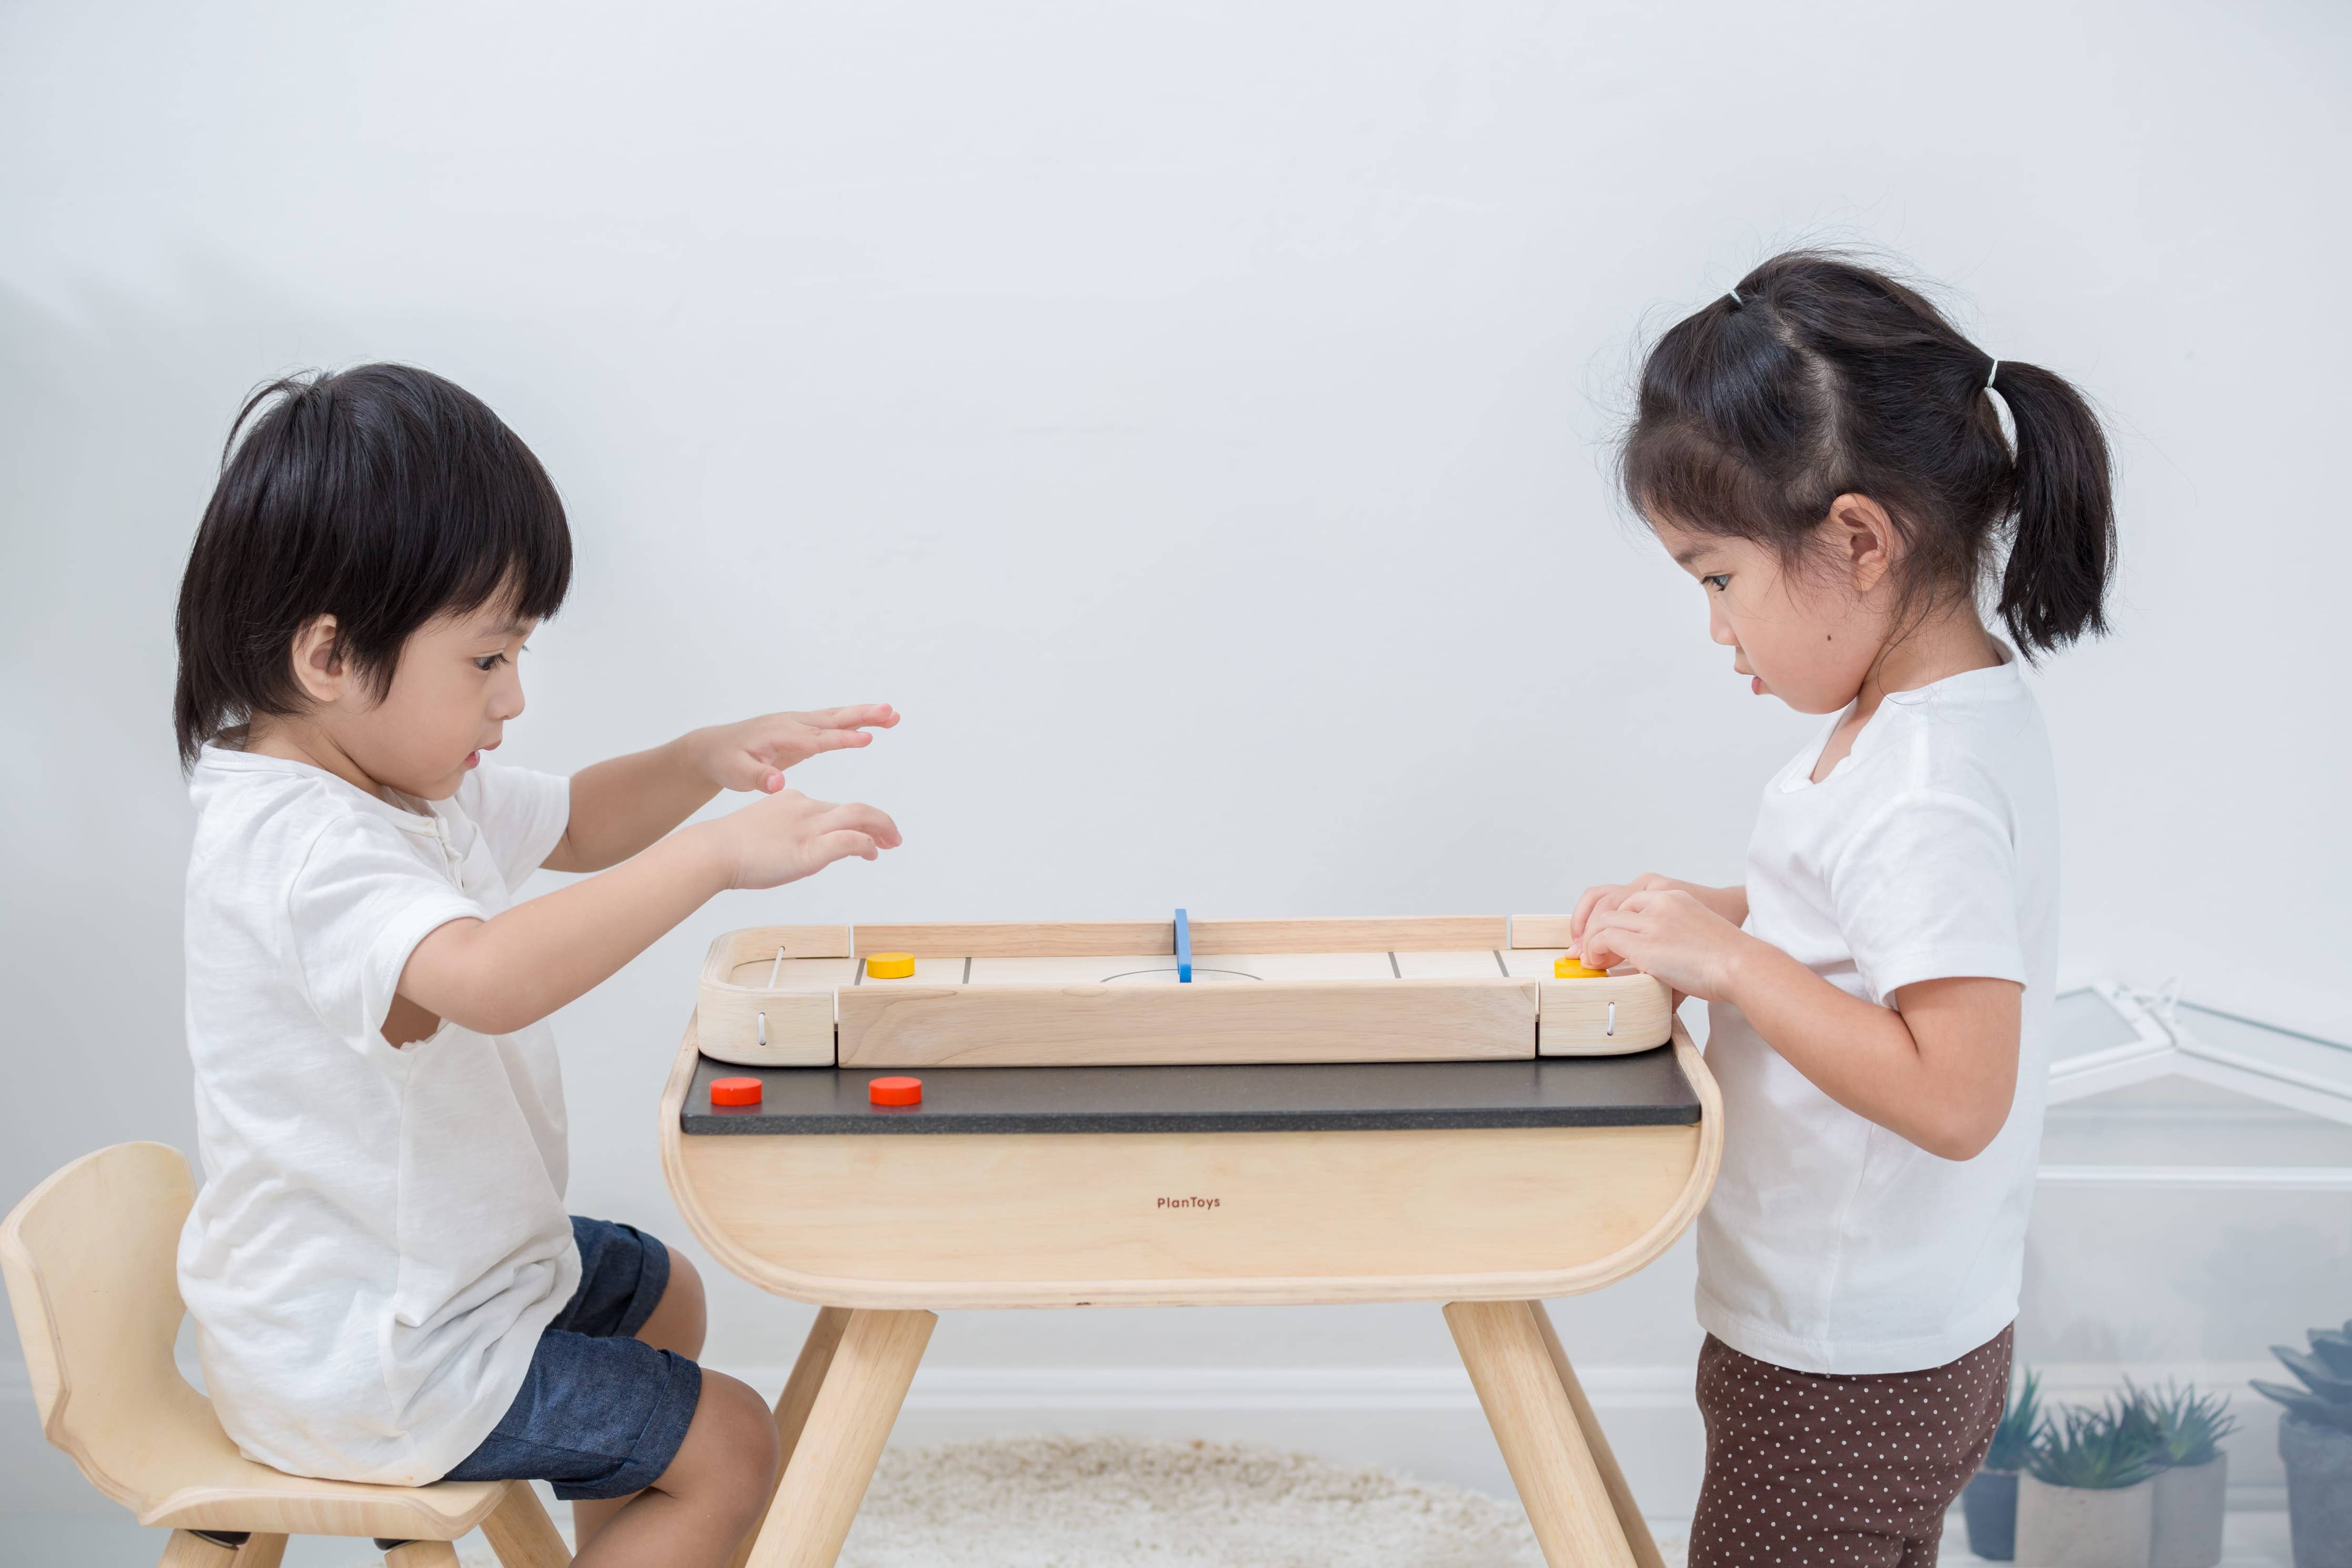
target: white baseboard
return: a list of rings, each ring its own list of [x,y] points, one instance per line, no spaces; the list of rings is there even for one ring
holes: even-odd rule
[[[1093,1433],[1255,1442],[1313,1452],[1338,1462],[1373,1465],[1508,1496],[1508,1477],[1466,1375],[1459,1366],[1298,1367],[933,1367],[919,1372],[892,1436],[902,1447],[1020,1432]],[[1692,1394],[1693,1367],[1684,1364],[1580,1366],[1583,1385],[1644,1511],[1663,1520],[1687,1518],[1704,1466],[1704,1432]],[[2146,1382],[2174,1375],[2230,1392],[2244,1428],[2231,1442],[2231,1507],[2258,1511],[2284,1505],[2272,1405],[2243,1388],[2246,1377],[2275,1375],[2271,1363],[2248,1362],[2146,1367],[2085,1364],[2042,1365],[2045,1401],[2094,1404],[2114,1390],[2126,1372]],[[113,1508],[41,1438],[23,1364],[0,1362],[0,1513],[103,1512]],[[772,1398],[790,1369],[779,1366],[730,1369]]]

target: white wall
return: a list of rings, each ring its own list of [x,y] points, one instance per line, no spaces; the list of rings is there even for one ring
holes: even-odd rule
[[[1757,786],[1811,724],[1749,696],[1706,636],[1699,593],[1613,512],[1600,455],[1639,326],[1671,321],[1782,243],[1814,237],[1885,245],[1950,284],[1987,350],[2074,375],[2110,410],[2124,468],[2124,576],[2112,643],[2055,661],[2042,682],[2066,787],[2069,972],[2130,977],[2327,1033],[2352,1035],[2341,612],[2352,570],[2339,476],[2347,353],[2347,13],[2323,4],[1572,5],[15,5],[0,13],[0,978],[13,1005],[0,1113],[0,1202],[76,1153],[127,1136],[192,1143],[179,1022],[178,894],[188,821],[168,737],[172,595],[228,416],[250,384],[286,369],[392,357],[436,368],[486,396],[541,453],[570,503],[582,560],[571,605],[538,636],[507,758],[557,769],[762,707],[887,698],[908,718],[867,754],[808,767],[805,785],[887,804],[909,837],[887,862],[714,905],[564,1017],[579,1207],[680,1232],[655,1166],[653,1103],[709,937],[757,920],[1449,912],[1563,908],[1583,883],[1648,868],[1735,877]],[[935,1341],[940,1367],[1426,1366],[1452,1359],[1433,1311],[959,1315]],[[1695,1344],[1685,1255],[1567,1313],[1570,1341],[1633,1391],[1672,1389]],[[722,1288],[712,1359],[775,1367],[793,1310]]]

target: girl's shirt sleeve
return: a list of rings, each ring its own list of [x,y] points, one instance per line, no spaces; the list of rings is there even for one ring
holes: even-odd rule
[[[518,768],[494,767],[486,761],[471,771],[461,784],[456,800],[481,835],[508,890],[516,890],[531,873],[539,869],[564,835],[570,817],[570,779]]]
[[[454,920],[488,918],[486,910],[435,871],[389,822],[355,815],[318,837],[287,892],[293,951],[311,1005],[338,1037],[362,1052],[385,1045],[381,1034],[405,964],[417,945],[432,931]]]
[[[1836,925],[1848,936],[1857,972],[1871,999],[1885,1005],[1905,985],[1945,977],[1993,977],[2024,984],[2029,978],[2021,931],[2019,871],[2013,837],[2002,820],[1983,804],[1962,795],[1941,790],[1906,793],[1890,801],[1848,841],[1829,881]]]

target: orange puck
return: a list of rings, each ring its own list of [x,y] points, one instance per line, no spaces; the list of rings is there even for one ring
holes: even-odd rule
[[[870,1103],[886,1106],[904,1106],[920,1104],[923,1096],[921,1080],[910,1076],[877,1077],[869,1082],[868,1095]]]
[[[762,1094],[761,1080],[751,1077],[729,1077],[714,1080],[709,1086],[709,1097],[713,1105],[730,1106],[756,1105],[761,1103]]]

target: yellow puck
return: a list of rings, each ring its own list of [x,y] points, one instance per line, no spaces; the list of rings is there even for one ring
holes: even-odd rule
[[[886,979],[910,977],[915,972],[915,960],[912,955],[905,953],[878,953],[867,956],[865,968],[869,978]]]
[[[1555,961],[1554,969],[1555,978],[1577,978],[1607,977],[1608,970],[1587,967],[1576,956],[1562,956]]]

